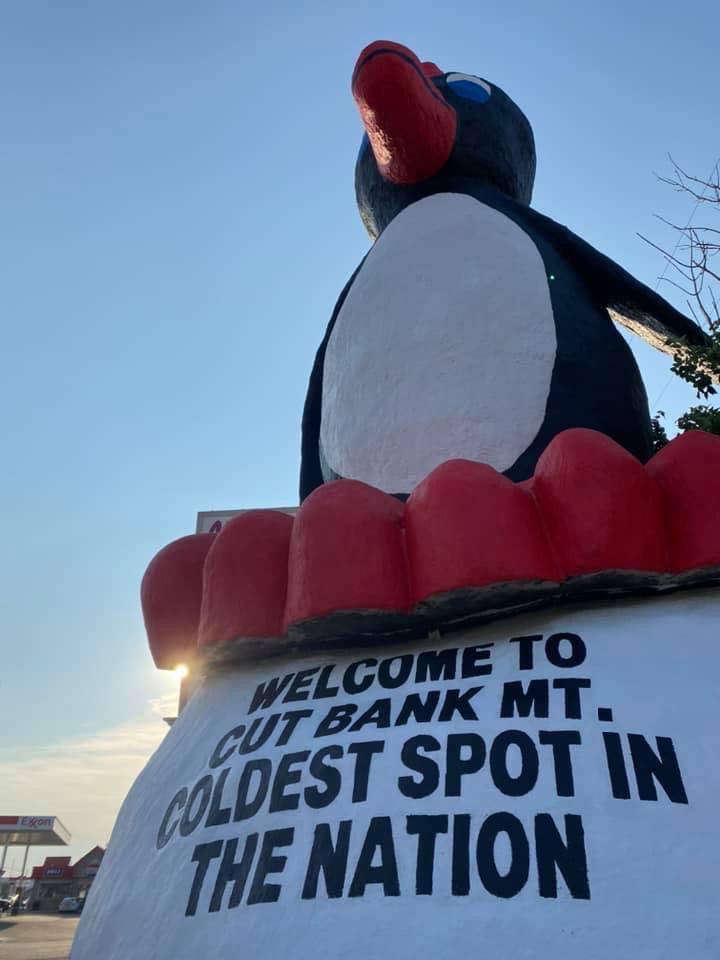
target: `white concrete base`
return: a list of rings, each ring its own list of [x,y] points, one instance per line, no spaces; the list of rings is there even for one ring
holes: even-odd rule
[[[595,960],[707,960],[720,956],[717,870],[720,858],[717,812],[720,797],[718,696],[720,590],[545,611],[401,647],[370,648],[237,668],[210,678],[197,692],[137,780],[124,803],[78,930],[71,960],[301,960],[307,958],[429,960],[483,956],[484,960]],[[240,738],[255,718],[276,724],[265,746],[240,756]],[[248,712],[258,686],[292,673],[274,704]],[[342,703],[356,728],[317,736],[329,712]],[[341,847],[329,876],[308,869],[326,841]],[[267,768],[270,788],[254,814],[234,822],[256,795]],[[434,662],[444,676],[431,680],[420,653],[458,649]],[[231,854],[238,865],[246,851],[247,879],[229,869]],[[408,712],[423,705],[435,718],[422,723]],[[227,883],[217,883],[224,857]],[[189,817],[187,791],[194,792]]]

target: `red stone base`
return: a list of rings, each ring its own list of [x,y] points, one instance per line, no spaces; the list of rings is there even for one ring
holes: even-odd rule
[[[659,591],[720,580],[720,438],[695,430],[675,439],[644,466],[608,437],[586,429],[572,429],[557,436],[542,455],[532,480],[516,485],[487,465],[464,460],[447,461],[431,472],[405,503],[358,481],[340,480],[320,487],[301,505],[296,518],[273,510],[250,510],[230,521],[218,534],[194,534],[169,544],[151,561],[142,582],[143,612],[155,665],[170,669],[200,648],[210,658],[253,655],[298,644],[424,633],[438,627],[487,619],[530,607],[589,595]]]

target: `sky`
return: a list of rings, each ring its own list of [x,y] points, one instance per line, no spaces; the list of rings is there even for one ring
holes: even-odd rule
[[[676,239],[655,215],[685,224],[694,204],[656,179],[670,170],[668,153],[695,175],[707,175],[718,158],[716,38],[720,17],[715,0],[695,0],[688,13],[666,0],[556,0],[482,4],[458,0],[368,0],[364,3],[188,0],[105,2],[8,0],[0,5],[0,310],[3,348],[0,405],[4,547],[0,553],[0,603],[4,628],[0,674],[0,814],[57,814],[73,834],[72,857],[108,840],[115,813],[132,780],[166,731],[161,718],[176,697],[176,679],[153,669],[143,630],[138,593],[143,570],[158,548],[194,529],[196,511],[296,504],[300,417],[310,368],[337,296],[369,245],[354,203],[353,169],[362,130],[349,91],[351,71],[362,46],[375,39],[398,40],[445,69],[474,73],[502,85],[532,120],[539,162],[533,206],[575,231],[653,288],[665,262],[637,233],[672,249]],[[694,401],[690,388],[670,378],[668,359],[633,341],[651,405],[673,420]],[[682,309],[684,299],[664,280],[659,291]],[[31,863],[54,851],[37,849]]]

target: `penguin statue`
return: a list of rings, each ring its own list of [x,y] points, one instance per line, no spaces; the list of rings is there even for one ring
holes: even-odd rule
[[[304,408],[300,499],[322,483],[339,478],[356,479],[404,498],[438,464],[457,457],[487,463],[517,482],[531,476],[541,453],[557,433],[572,427],[592,428],[609,436],[644,462],[651,455],[651,426],[646,393],[633,355],[611,320],[619,322],[663,350],[671,338],[698,344],[705,335],[693,322],[574,233],[530,208],[536,160],[532,127],[517,105],[496,85],[478,77],[442,71],[399,44],[379,40],[360,53],[351,87],[366,131],[355,168],[356,195],[361,216],[374,244],[341,293],[315,361]]]
[[[444,73],[395,44],[379,43],[362,53],[352,83],[367,133],[356,168],[360,213],[376,241],[341,296],[315,364],[305,411],[302,494],[315,490],[297,510],[250,509],[169,543],[149,562],[140,594],[150,650],[157,668],[191,667],[176,719],[123,802],[79,924],[70,960],[317,960],[431,960],[454,957],[531,959],[707,960],[720,957],[717,871],[720,860],[717,677],[720,603],[720,503],[712,488],[720,469],[720,437],[690,430],[650,457],[647,399],[631,354],[611,318],[643,331],[661,347],[670,335],[698,341],[700,329],[582,240],[528,207],[535,164],[532,129],[504,92],[478,77]]]

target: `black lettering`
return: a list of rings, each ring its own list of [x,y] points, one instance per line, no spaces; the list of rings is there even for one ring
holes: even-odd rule
[[[412,670],[414,659],[411,654],[406,654],[383,660],[379,665],[378,674],[378,681],[381,687],[385,689],[394,689],[399,687],[406,683]],[[392,664],[398,664],[395,675],[391,668]]]
[[[315,786],[308,786],[304,792],[305,803],[312,809],[319,809],[327,806],[335,800],[340,793],[342,782],[340,771],[335,767],[325,763],[325,759],[333,759],[337,760],[343,758],[343,748],[336,744],[321,748],[313,757],[309,767],[310,774],[327,787],[324,791]]]
[[[486,749],[484,740],[480,735],[473,733],[465,734],[452,734],[447,737],[445,788],[445,796],[461,796],[463,776],[471,774],[480,770],[484,764],[486,756]],[[464,757],[462,751],[468,751]]]
[[[469,720],[479,720],[472,706],[469,702],[473,697],[483,689],[482,685],[470,688],[462,693],[457,689],[450,689],[445,692],[445,698],[438,718],[439,722],[446,722],[452,720],[456,712],[462,719]]]
[[[256,814],[262,805],[266,797],[272,770],[271,761],[265,758],[259,758],[246,763],[243,769],[238,786],[233,820],[236,822],[250,818]],[[249,796],[254,773],[259,773],[257,788],[254,797]]]
[[[637,734],[628,734],[631,757],[640,800],[658,800],[655,779],[660,784],[668,797],[673,803],[687,804],[688,800],[672,739],[661,736],[656,737],[657,755],[644,736]]]
[[[498,789],[507,796],[523,796],[532,790],[537,782],[539,770],[539,761],[537,749],[530,736],[519,730],[509,730],[497,735],[490,749],[490,769],[493,781]],[[520,755],[520,772],[514,778],[508,769],[507,754],[510,747],[516,747]]]
[[[586,647],[580,636],[572,633],[558,633],[550,636],[547,640],[545,646],[545,654],[548,661],[554,666],[560,668],[570,668],[577,667],[586,660]],[[561,645],[564,641],[570,644],[570,650],[567,656],[561,654]]]
[[[494,896],[501,898],[510,898],[518,894],[528,881],[530,855],[528,839],[521,821],[511,813],[501,812],[490,815],[483,823],[480,829],[477,842],[476,855],[478,874],[485,889]],[[495,857],[496,842],[501,832],[507,835],[510,847],[510,864],[507,871],[504,875],[499,872]]]
[[[402,776],[398,778],[398,788],[404,796],[414,799],[419,799],[429,796],[437,789],[439,782],[439,767],[432,759],[421,755],[420,751],[432,752],[441,750],[440,742],[431,736],[420,735],[411,738],[402,745],[401,760],[405,767],[421,775],[419,782],[410,776]]]
[[[252,713],[258,709],[264,709],[271,706],[283,692],[292,679],[293,673],[280,678],[273,678],[267,684],[263,682],[259,684],[255,692],[249,708],[248,713]]]
[[[320,723],[314,735],[315,738],[327,736],[342,732],[347,728],[358,708],[356,704],[341,704],[332,707]]]
[[[526,670],[533,669],[534,663],[534,657],[533,644],[543,640],[543,635],[529,635],[519,637],[511,638],[509,642],[519,644],[519,670]]]
[[[230,806],[225,807],[221,807],[225,783],[232,767],[227,767],[222,770],[219,775],[212,793],[210,808],[206,822],[204,827],[211,827],[225,824],[230,821],[232,811]]]
[[[365,691],[371,686],[374,680],[374,673],[368,673],[359,681],[356,676],[357,669],[362,666],[366,666],[372,668],[377,666],[377,660],[374,658],[366,658],[350,665],[345,672],[343,678],[343,688],[345,692],[351,695],[356,695]]]
[[[468,678],[492,674],[492,665],[488,663],[484,662],[490,659],[493,642],[481,644],[469,646],[464,649],[462,655],[462,661],[461,674],[463,678]]]
[[[523,681],[516,681],[506,682],[503,686],[503,691],[500,714],[501,718],[526,717],[531,715],[538,718],[549,718],[549,687],[548,680],[542,679],[535,679],[528,682],[527,689],[523,689]]]
[[[212,769],[222,766],[234,752],[236,748],[234,745],[230,747],[226,750],[227,745],[230,740],[236,740],[243,736],[246,729],[244,725],[239,725],[227,732],[220,740],[216,746],[212,754],[208,765]]]
[[[420,694],[411,694],[406,697],[395,721],[395,726],[406,725],[411,718],[417,723],[426,723],[431,721],[440,699],[440,691],[433,690],[428,692],[424,701]]]
[[[382,884],[384,896],[400,896],[398,871],[390,816],[372,817],[360,854],[348,894],[351,898],[362,897],[367,886],[371,884]],[[380,864],[373,866],[376,852],[380,854]]]
[[[254,833],[247,836],[240,861],[236,863],[235,858],[239,838],[232,838],[226,842],[222,860],[217,875],[209,907],[209,912],[218,912],[222,907],[222,901],[226,887],[232,882],[233,886],[227,908],[235,908],[240,904],[257,846],[258,834]]]
[[[292,844],[294,837],[294,827],[268,831],[263,837],[261,849],[247,901],[248,905],[263,903],[276,902],[279,898],[281,888],[280,884],[265,883],[266,878],[271,874],[278,874],[283,872],[288,858],[283,855],[279,856],[273,855],[277,848],[288,847]]]
[[[218,840],[198,845],[194,849],[191,861],[197,864],[184,916],[195,916],[200,895],[210,861],[220,856],[224,841]]]
[[[456,896],[467,896],[470,889],[470,866],[469,853],[471,816],[466,813],[453,816],[452,872],[452,894]]]
[[[539,741],[541,745],[550,745],[553,755],[556,790],[558,796],[574,796],[574,783],[570,745],[581,745],[581,736],[579,731],[539,731]]]
[[[316,899],[320,874],[322,873],[328,897],[337,898],[342,896],[345,882],[352,820],[343,820],[338,824],[337,841],[333,842],[330,825],[326,823],[318,824],[315,828],[313,842],[302,892],[302,899]]]
[[[630,799],[631,795],[621,740],[619,734],[612,732],[604,732],[603,737],[612,792],[613,797],[619,799]]]
[[[300,671],[296,673],[288,691],[285,695],[283,702],[294,702],[307,700],[309,696],[309,689],[313,678],[320,668],[315,667]]]
[[[206,774],[195,784],[190,792],[179,823],[179,831],[182,836],[187,836],[193,832],[203,818],[211,798],[213,783],[213,779],[210,774]]]
[[[156,841],[156,847],[159,851],[168,843],[177,828],[180,818],[176,818],[170,826],[169,822],[171,817],[176,810],[181,812],[187,801],[188,792],[187,787],[182,787],[173,797],[165,813],[159,829]]]
[[[237,748],[238,754],[244,755],[257,750],[266,743],[274,731],[282,714],[277,713],[265,718],[257,717],[251,724]]]
[[[415,683],[427,682],[428,677],[434,682],[441,680],[454,680],[456,675],[457,648],[438,651],[426,651],[419,654],[416,661]]]
[[[557,869],[561,873],[572,898],[590,900],[590,894],[584,836],[584,830],[581,817],[577,815],[564,815],[566,840],[563,839],[551,815],[547,814],[538,814],[535,818],[535,842],[539,889],[539,896],[546,898],[558,898]]]
[[[390,698],[386,698],[377,700],[361,714],[359,718],[350,726],[349,731],[354,732],[360,730],[363,726],[371,724],[381,729],[388,728],[391,724],[391,702]]]
[[[328,682],[329,678],[335,668],[333,665],[328,665],[321,670],[315,690],[313,694],[313,699],[331,698],[335,696],[339,693],[339,687],[329,687]]]
[[[280,734],[276,742],[276,746],[283,746],[288,743],[296,728],[300,720],[311,717],[314,712],[309,709],[305,710],[291,710],[283,714],[282,719],[286,723]]]
[[[436,839],[439,833],[448,833],[448,815],[409,815],[406,821],[406,828],[408,835],[417,835],[418,841],[416,863],[416,878],[415,891],[417,895],[431,895],[433,891],[433,879]]]
[[[369,741],[350,744],[347,753],[356,755],[352,799],[352,803],[364,802],[367,798],[371,765],[373,756],[384,752],[384,741]]]
[[[553,680],[553,688],[564,690],[564,710],[566,719],[582,719],[582,714],[580,691],[582,689],[587,689],[591,687],[591,680],[578,678],[560,678]]]
[[[300,792],[287,794],[284,789],[290,785],[299,783],[301,779],[301,770],[292,770],[293,766],[306,762],[310,754],[309,750],[297,752],[283,755],[280,760],[274,778],[270,796],[269,813],[297,809],[299,805]]]

